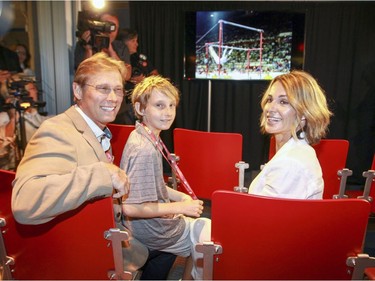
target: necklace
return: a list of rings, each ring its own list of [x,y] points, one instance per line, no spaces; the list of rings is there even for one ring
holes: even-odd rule
[[[182,184],[182,185],[187,192],[194,200],[198,199],[194,192],[190,186],[176,162],[159,136],[158,140],[155,135],[144,123],[140,123],[140,124],[148,134],[155,145],[174,171]]]

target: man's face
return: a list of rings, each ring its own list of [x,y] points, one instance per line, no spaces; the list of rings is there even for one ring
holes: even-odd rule
[[[109,123],[113,122],[120,108],[123,98],[121,95],[116,95],[114,89],[123,89],[123,86],[121,74],[117,71],[106,71],[97,73],[91,76],[85,85],[81,85],[81,90],[77,89],[77,87],[73,87],[75,96],[78,101],[77,103],[84,113],[102,129]],[[109,88],[111,89],[109,94],[104,94],[102,88]]]
[[[109,33],[110,42],[112,43],[116,38],[118,33],[119,26],[119,22],[117,18],[117,17],[112,16],[108,14],[105,14],[101,16],[100,20],[106,22],[110,22],[116,25],[116,27],[115,31]]]
[[[38,99],[38,90],[34,83],[29,83],[25,85],[25,89],[28,93],[31,98],[35,101],[39,100]]]

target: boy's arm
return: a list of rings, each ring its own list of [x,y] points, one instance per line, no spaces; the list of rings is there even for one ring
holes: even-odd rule
[[[135,218],[147,218],[164,217],[177,214],[182,214],[187,216],[196,217],[200,217],[203,211],[203,201],[199,200],[187,200],[182,202],[160,203],[156,203],[150,202],[138,204],[133,204],[125,203],[122,205],[123,211],[127,216]]]
[[[182,192],[176,190],[167,186],[168,195],[171,201],[179,202],[181,201],[192,200],[191,196]]]

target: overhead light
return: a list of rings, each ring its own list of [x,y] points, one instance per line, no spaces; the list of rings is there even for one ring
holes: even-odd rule
[[[92,0],[92,4],[94,8],[98,9],[102,9],[105,5],[105,0]]]

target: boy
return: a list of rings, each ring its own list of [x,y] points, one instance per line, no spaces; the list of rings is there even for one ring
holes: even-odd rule
[[[123,204],[124,224],[138,240],[145,244],[150,249],[172,253],[184,257],[188,257],[183,279],[202,279],[202,267],[197,267],[197,259],[203,255],[195,252],[195,243],[211,240],[211,221],[205,218],[199,218],[203,211],[203,200],[194,200],[188,195],[168,187],[164,183],[162,164],[162,156],[166,157],[169,153],[162,142],[159,135],[162,130],[168,130],[173,123],[176,113],[176,107],[179,101],[179,94],[177,89],[166,79],[159,76],[149,76],[137,85],[132,94],[132,102],[136,116],[141,121],[136,123],[136,128],[131,134],[124,149],[120,166],[127,173],[130,183],[130,191]]]

